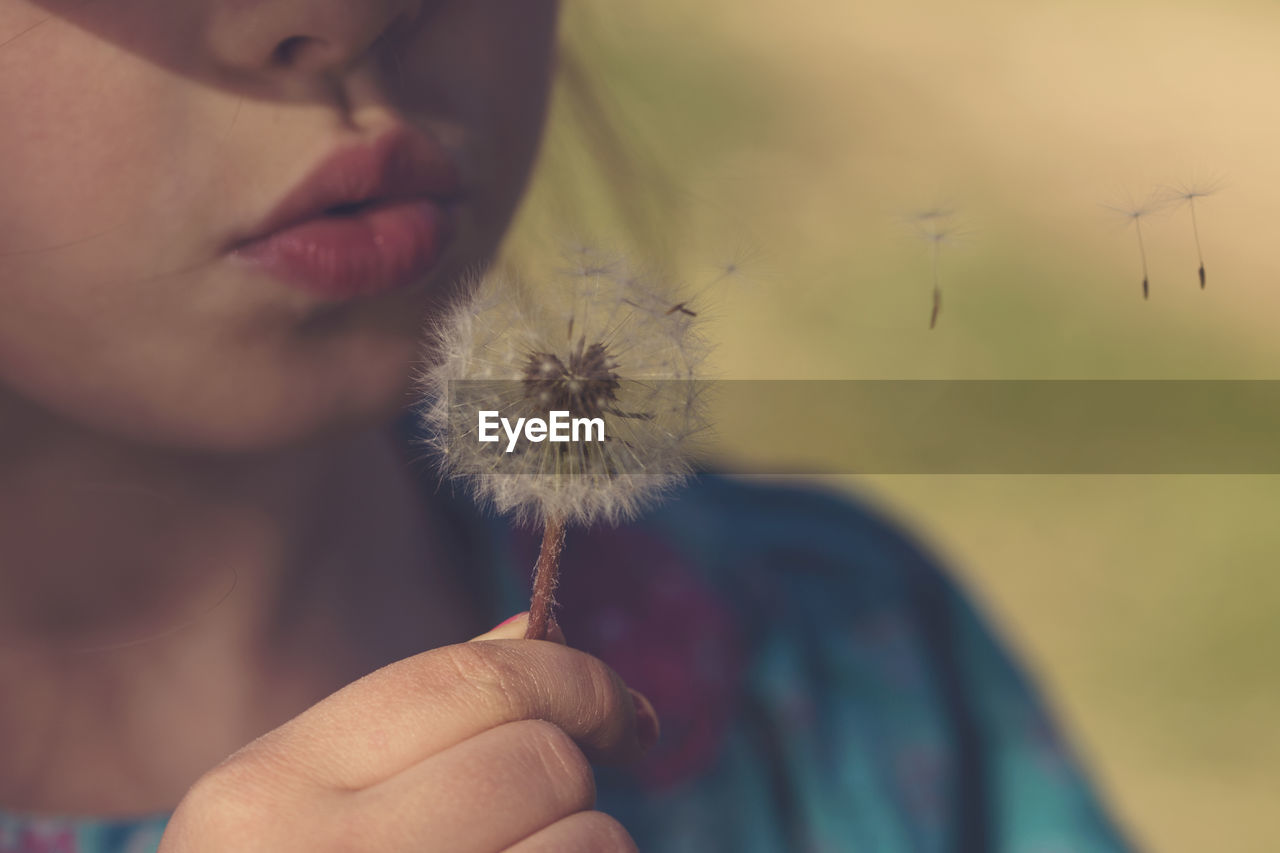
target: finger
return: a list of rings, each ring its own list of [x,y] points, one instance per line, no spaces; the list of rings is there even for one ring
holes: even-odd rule
[[[345,811],[374,826],[386,826],[374,838],[379,850],[447,850],[451,853],[491,853],[502,850],[572,814],[595,807],[595,785],[591,767],[573,741],[558,726],[539,720],[503,724],[431,757],[404,772],[369,789],[356,793]],[[343,815],[334,815],[334,823],[348,819]]]
[[[639,853],[636,843],[616,819],[600,811],[582,811],[564,818],[505,850],[504,853]]]
[[[593,764],[624,765],[638,760],[652,744],[651,729],[643,715],[645,741],[637,729],[636,704],[622,680],[603,662],[578,650],[547,641],[496,639],[443,647],[391,664],[345,687],[246,748],[244,758],[269,761],[275,769],[322,787],[353,790],[373,786],[440,752],[501,724],[524,719],[543,719],[558,725],[577,743]],[[509,628],[523,630],[514,621]]]

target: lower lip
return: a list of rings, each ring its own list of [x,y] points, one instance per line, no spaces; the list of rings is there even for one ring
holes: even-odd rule
[[[238,248],[234,254],[257,269],[280,280],[327,299],[343,300],[378,294],[407,287],[421,280],[436,264],[451,231],[445,209],[435,202],[419,200],[373,208],[348,216],[327,216],[304,222]]]

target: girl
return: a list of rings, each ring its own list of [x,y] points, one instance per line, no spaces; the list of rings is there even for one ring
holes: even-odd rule
[[[422,328],[448,305],[461,272],[490,262],[525,186],[536,151],[551,78],[558,7],[552,0],[0,0],[0,573],[0,851],[536,851],[1041,850],[1117,850],[1123,846],[1023,681],[963,599],[916,546],[861,510],[812,493],[748,488],[705,476],[664,509],[624,529],[570,537],[563,626],[552,642],[523,641],[524,615],[485,630],[525,600],[530,542],[449,499],[408,459],[415,419],[405,407]]]

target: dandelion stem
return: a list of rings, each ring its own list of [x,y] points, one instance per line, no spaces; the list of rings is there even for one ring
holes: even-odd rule
[[[930,324],[929,328],[934,330],[941,308],[941,296],[939,276],[939,249],[940,235],[935,235],[933,240],[932,253],[933,297]]]
[[[1196,197],[1190,196],[1188,200],[1193,228],[1193,234],[1197,252],[1197,256],[1199,264],[1198,272],[1200,285],[1201,290],[1205,288],[1206,276],[1201,246],[1198,234],[1198,226],[1194,202]]]
[[[553,610],[555,605],[554,593],[558,580],[560,558],[565,541],[566,525],[563,519],[550,516],[545,522],[540,551],[535,569],[529,621],[525,636],[526,639],[547,639],[550,627],[554,622]]]
[[[1142,287],[1144,300],[1148,298],[1149,292],[1149,280],[1146,254],[1139,217],[1135,216],[1134,219],[1140,253],[1141,265],[1143,277],[1142,280]]]

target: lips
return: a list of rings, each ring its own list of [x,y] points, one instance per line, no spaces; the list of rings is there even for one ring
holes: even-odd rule
[[[463,194],[455,161],[431,139],[402,127],[368,144],[341,149],[326,159],[290,193],[249,234],[232,242],[230,256],[272,277],[329,299],[345,299],[393,290],[420,280],[436,263],[453,233],[453,209]]]

